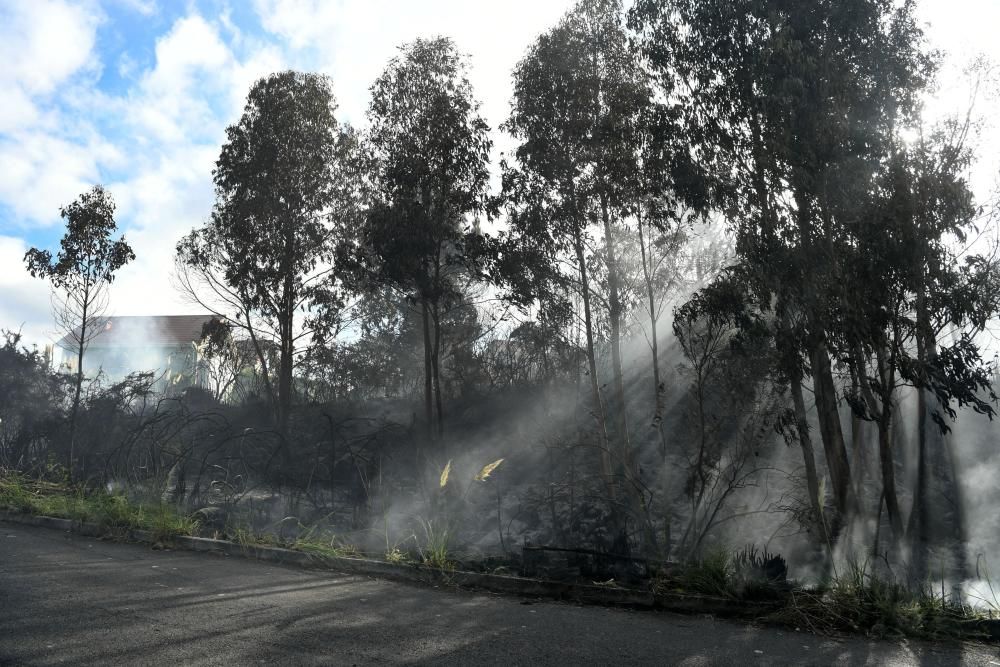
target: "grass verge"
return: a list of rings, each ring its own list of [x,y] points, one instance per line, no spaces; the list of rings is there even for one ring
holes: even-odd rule
[[[706,595],[728,599],[738,603],[770,603],[772,610],[762,615],[759,621],[807,630],[817,634],[859,633],[874,638],[910,638],[940,640],[986,639],[990,637],[983,622],[990,620],[988,611],[956,602],[946,595],[936,593],[931,585],[914,589],[876,572],[865,563],[850,562],[826,584],[809,588],[786,582],[775,557],[748,549],[734,555],[721,551],[709,552],[702,557],[659,574],[653,581],[653,591],[659,594],[680,593]]]
[[[844,631],[864,634],[873,637],[906,637],[937,640],[985,639],[989,637],[982,622],[988,619],[984,611],[954,601],[943,594],[937,594],[929,584],[916,589],[874,573],[866,564],[848,563],[845,571],[827,585],[811,589],[794,589],[789,592],[785,605],[768,620],[798,627],[822,634]]]
[[[0,507],[17,512],[94,523],[106,528],[125,530],[136,529],[150,531],[155,541],[163,541],[179,535],[192,535],[197,532],[198,522],[167,505],[135,503],[131,502],[123,495],[109,493],[102,490],[90,491],[65,484],[27,478],[15,472],[0,471]]]

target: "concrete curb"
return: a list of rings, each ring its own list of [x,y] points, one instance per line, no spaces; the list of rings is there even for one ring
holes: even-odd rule
[[[649,591],[583,584],[567,583],[511,576],[461,571],[445,571],[421,565],[395,564],[369,559],[345,557],[324,557],[289,549],[259,545],[243,545],[229,541],[176,535],[165,542],[174,548],[258,560],[297,567],[328,570],[404,582],[453,586],[528,597],[540,597],[593,604],[667,610],[684,613],[698,613],[733,618],[756,618],[776,609],[774,604],[739,602],[706,596],[677,594],[659,595]],[[54,529],[91,537],[109,536],[128,541],[150,544],[158,542],[150,531],[109,527],[66,519],[5,512],[0,512],[0,521]]]

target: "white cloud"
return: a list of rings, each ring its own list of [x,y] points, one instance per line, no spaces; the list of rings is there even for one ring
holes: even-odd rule
[[[8,236],[0,236],[0,281],[0,291],[5,295],[0,301],[0,329],[21,330],[25,342],[42,344],[50,342],[59,337],[55,332],[51,312],[49,284],[43,280],[32,278],[25,268],[23,257],[28,248],[22,239]]]
[[[58,222],[58,208],[70,202],[93,184],[100,181],[99,163],[105,158],[113,159],[117,152],[114,146],[102,139],[96,137],[84,143],[78,143],[44,132],[31,130],[16,133],[0,140],[0,162],[4,168],[3,177],[0,181],[0,198],[21,221],[22,225],[34,224],[51,225]]]
[[[181,236],[203,223],[211,209],[213,197],[211,174],[227,125],[237,119],[252,81],[283,66],[281,53],[265,44],[241,61],[222,38],[219,29],[232,30],[194,13],[179,20],[156,42],[154,67],[141,75],[137,87],[129,93],[122,110],[132,133],[126,140],[144,148],[132,160],[126,177],[109,185],[119,205],[118,219],[125,222],[127,237],[136,254],[136,261],[123,269],[112,291],[112,306],[119,314],[162,314],[192,312],[192,306],[183,301],[170,284],[175,245]]]
[[[118,73],[121,78],[126,79],[130,78],[136,70],[139,65],[129,53],[125,52],[120,55],[118,62]]]
[[[23,89],[17,86],[8,86],[3,105],[0,105],[0,134],[6,133],[28,125],[38,116],[38,110],[33,102]]]
[[[157,3],[153,0],[114,0],[114,3],[141,14],[145,16],[150,16],[155,15],[158,11]]]
[[[3,101],[0,111],[0,162],[5,176],[0,182],[0,200],[26,224],[51,224],[57,217],[58,206],[71,200],[98,174],[98,159],[110,153],[106,142],[90,137],[81,142],[65,138],[66,125],[52,107],[52,98],[78,74],[96,71],[99,65],[93,51],[100,14],[84,5],[71,5],[59,0],[40,0],[36,2],[14,2],[0,5],[0,61],[0,91]]]
[[[442,0],[402,3],[391,0],[344,0],[336,3],[317,0],[257,0],[255,4],[263,26],[282,39],[299,58],[296,66],[321,70],[330,74],[341,106],[341,115],[354,124],[361,124],[368,101],[368,88],[395,54],[399,46],[418,37],[448,36],[454,39],[459,50],[468,54],[471,66],[470,77],[488,122],[495,127],[507,117],[510,92],[510,72],[533,40],[558,20],[573,4],[573,0],[511,0],[505,3],[479,3],[462,0]]]
[[[225,84],[225,75],[232,67],[232,54],[211,25],[199,15],[192,15],[176,22],[169,32],[156,43],[156,66],[142,77],[138,93],[132,100],[133,119],[157,141],[166,142],[184,141],[190,132],[199,132],[203,128],[214,126],[210,100]]]
[[[284,38],[292,48],[298,49],[313,46],[329,39],[342,23],[339,19],[342,15],[343,2],[331,2],[327,0],[255,0],[255,6],[265,29]]]
[[[61,83],[82,68],[93,64],[92,54],[99,17],[95,12],[89,12],[81,5],[71,5],[60,0],[33,0],[29,2],[6,2],[0,10],[0,18],[5,26],[0,44],[0,60],[4,65],[0,72],[0,81],[5,87],[14,84],[31,94],[50,93]]]

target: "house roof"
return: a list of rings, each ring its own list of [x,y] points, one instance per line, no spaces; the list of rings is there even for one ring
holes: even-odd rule
[[[104,318],[102,329],[89,343],[89,348],[109,348],[181,346],[201,340],[202,329],[205,323],[213,319],[213,315],[172,315],[170,316],[120,316]],[[71,350],[75,349],[74,337],[68,334],[56,343],[60,348]]]

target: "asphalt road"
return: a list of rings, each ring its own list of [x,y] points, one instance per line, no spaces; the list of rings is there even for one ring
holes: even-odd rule
[[[362,577],[304,571],[247,560],[187,552],[155,551],[143,546],[104,542],[47,529],[0,523],[0,664],[280,664],[629,665],[1000,665],[997,646],[956,646],[828,638],[701,617],[581,606],[399,584]]]

